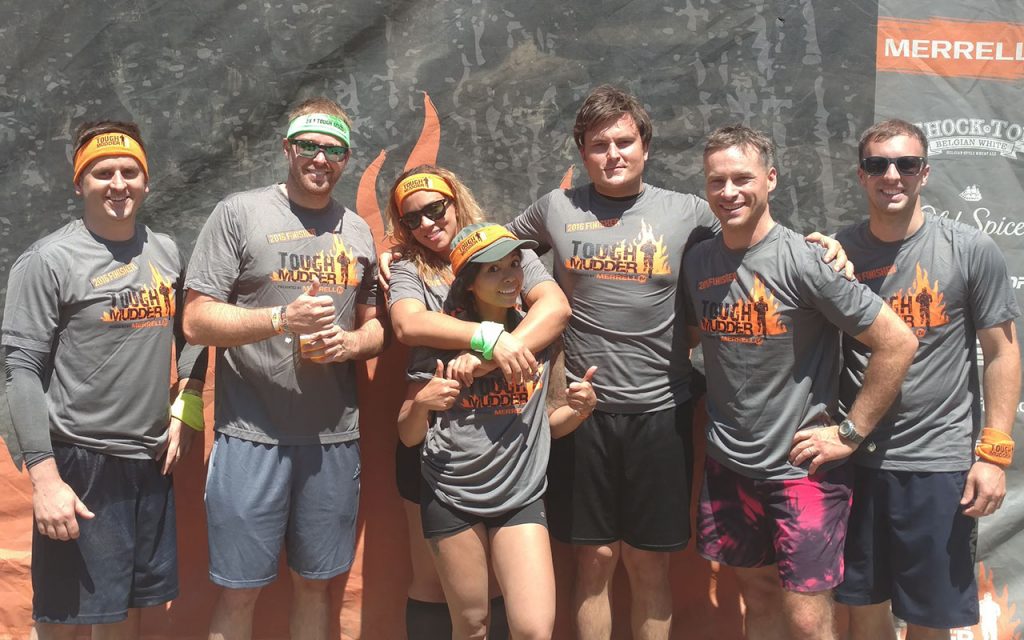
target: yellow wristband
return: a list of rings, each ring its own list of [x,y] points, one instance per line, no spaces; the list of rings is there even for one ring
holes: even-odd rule
[[[999,466],[1007,467],[1011,464],[1014,450],[1014,440],[1007,434],[999,430],[990,428],[984,428],[975,450],[976,455],[981,459]]]
[[[205,430],[204,409],[204,405],[201,393],[190,389],[186,389],[181,391],[171,406],[170,411],[171,417],[178,419],[193,430],[201,432]]]

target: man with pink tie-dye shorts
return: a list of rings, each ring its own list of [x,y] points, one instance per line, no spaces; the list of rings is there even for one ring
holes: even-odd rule
[[[721,226],[721,234],[694,247],[683,257],[691,344],[703,346],[708,388],[707,456],[698,520],[698,551],[707,558],[733,567],[746,605],[746,629],[750,638],[833,639],[831,591],[843,577],[843,547],[851,501],[849,466],[835,466],[865,442],[866,437],[897,394],[894,388],[909,366],[918,343],[897,315],[863,284],[845,279],[822,263],[819,250],[772,219],[767,198],[777,183],[773,144],[764,134],[742,126],[720,128],[709,137],[704,153],[707,199]],[[841,360],[840,343],[843,331],[857,338],[872,350],[864,385],[843,423],[835,426]]]

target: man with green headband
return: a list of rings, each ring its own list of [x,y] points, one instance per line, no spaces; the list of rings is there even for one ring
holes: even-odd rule
[[[290,167],[286,182],[229,196],[218,204],[199,235],[187,275],[184,329],[190,342],[217,346],[215,438],[206,489],[211,581],[224,587],[211,622],[210,639],[251,638],[253,610],[261,588],[276,579],[280,549],[285,545],[294,588],[290,624],[291,638],[326,638],[329,627],[328,580],[348,570],[353,560],[359,489],[359,433],[354,360],[376,356],[383,344],[383,331],[376,317],[376,256],[370,229],[359,216],[330,197],[349,159],[350,126],[342,109],[331,100],[316,97],[293,109],[282,147]]]

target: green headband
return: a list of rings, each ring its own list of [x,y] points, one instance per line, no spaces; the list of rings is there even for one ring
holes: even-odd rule
[[[289,123],[286,138],[290,140],[303,133],[320,133],[334,137],[341,141],[346,147],[350,143],[350,129],[343,119],[335,115],[316,113],[299,116]]]

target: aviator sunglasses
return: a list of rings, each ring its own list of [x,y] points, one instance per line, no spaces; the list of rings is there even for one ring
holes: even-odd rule
[[[435,222],[443,218],[449,205],[451,204],[451,199],[443,198],[429,204],[418,210],[409,212],[401,215],[400,220],[403,225],[411,231],[416,229],[421,225],[422,217],[426,217]]]
[[[861,169],[870,176],[880,176],[886,173],[890,164],[895,164],[898,172],[904,176],[915,176],[920,174],[927,163],[926,158],[918,156],[904,156],[893,158],[878,156],[864,157],[860,162]]]
[[[306,158],[315,158],[320,151],[324,153],[326,160],[330,162],[339,162],[348,154],[349,150],[348,146],[338,145],[322,145],[311,141],[303,140],[290,140],[291,144],[295,147],[299,156]]]

